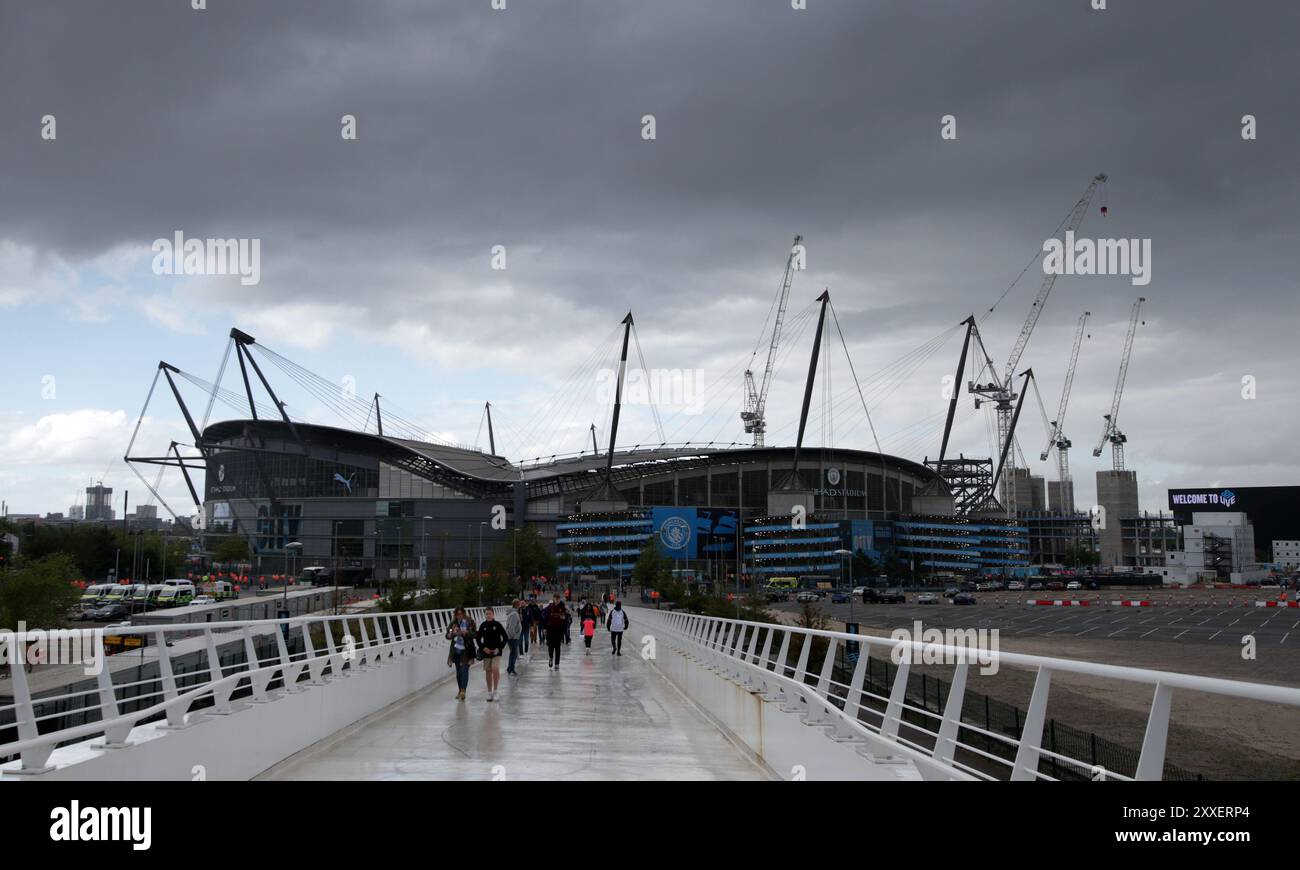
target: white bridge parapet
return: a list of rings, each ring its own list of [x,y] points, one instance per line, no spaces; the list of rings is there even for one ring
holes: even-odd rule
[[[631,630],[644,651],[653,648],[653,661],[660,671],[782,779],[1054,780],[1041,767],[1053,759],[1060,768],[1094,780],[1159,780],[1163,775],[1172,697],[1179,690],[1300,707],[1300,689],[1030,655],[990,651],[979,660],[965,647],[713,617],[639,607],[631,609]],[[1136,773],[1130,777],[1042,747],[1051,677],[1059,672],[1151,686],[1152,698]],[[988,730],[962,718],[968,670],[989,661],[1035,671],[1032,694],[1020,738]],[[950,689],[941,715],[908,701],[909,658],[919,662],[945,662],[953,665]],[[864,686],[868,656],[888,660],[894,650],[906,649],[887,695],[873,694]],[[848,684],[834,678],[837,652],[845,643],[858,643],[859,654]],[[814,641],[825,644],[822,667],[816,675],[808,669]],[[989,743],[1002,745],[1002,755],[985,750]]]
[[[140,669],[104,667],[75,685],[33,699],[28,674],[20,664],[11,667],[13,702],[0,705],[0,734],[18,737],[0,745],[0,781],[23,780],[246,779],[412,694],[453,676],[447,664],[451,610],[424,611],[114,628],[112,636],[145,636]],[[200,667],[178,675],[173,648],[190,648]],[[10,650],[21,650],[37,633],[6,634]],[[483,608],[468,611],[477,622],[483,618]],[[59,727],[70,718],[89,720]]]
[[[735,742],[779,777],[790,779],[1052,780],[1044,766],[1095,779],[1161,779],[1174,692],[1189,691],[1300,708],[1300,689],[1011,653],[995,652],[993,662],[1035,671],[1033,692],[1019,738],[962,719],[968,667],[987,663],[964,647],[711,617],[631,607],[628,654],[642,655]],[[29,673],[21,666],[10,667],[13,699],[0,709],[0,780],[248,779],[453,674],[447,666],[449,609],[114,629],[115,636],[143,636],[151,642],[125,662],[33,696]],[[1153,695],[1140,757],[1132,777],[1042,747],[1051,677],[1064,673],[1149,686]],[[904,647],[919,661],[956,662],[942,714],[917,706],[907,695],[909,662],[900,662],[888,694],[873,694],[865,678],[868,656],[884,659]],[[861,644],[851,677],[836,674],[837,652],[850,642]],[[37,640],[38,632],[5,636],[11,652]],[[824,664],[812,673],[814,645]]]

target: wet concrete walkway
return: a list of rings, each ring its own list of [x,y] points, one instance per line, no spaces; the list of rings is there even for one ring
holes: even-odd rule
[[[544,648],[533,647],[531,661],[521,659],[515,679],[503,674],[497,701],[487,703],[481,664],[472,666],[467,701],[457,702],[455,679],[413,697],[406,704],[271,769],[259,778],[293,780],[415,779],[448,780],[502,778],[506,780],[753,780],[769,778],[647,663],[629,642],[620,657],[610,656],[608,633],[599,631],[587,656],[579,639],[565,648],[559,672],[548,671]]]

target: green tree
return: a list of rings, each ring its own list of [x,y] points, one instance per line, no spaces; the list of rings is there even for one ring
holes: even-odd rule
[[[643,590],[658,590],[665,599],[674,600],[681,596],[682,590],[673,582],[671,562],[661,554],[652,537],[642,549],[632,570],[632,582]]]
[[[854,553],[851,559],[851,570],[855,585],[863,585],[860,581],[864,581],[880,573],[879,567],[876,561],[869,556],[863,549],[859,548]]]
[[[30,629],[37,628],[48,629],[66,626],[69,611],[80,599],[80,590],[71,584],[80,573],[72,557],[66,554],[54,554],[37,559],[20,558],[12,568],[5,573],[0,581],[0,627],[16,631],[20,620]]]
[[[554,577],[557,561],[550,546],[533,524],[527,524],[517,532],[511,533],[515,540],[511,542],[512,549],[508,555],[515,563],[517,570],[525,586],[531,576],[539,576]]]
[[[245,537],[238,535],[231,535],[218,540],[212,548],[212,561],[223,563],[246,561],[250,559],[248,543]]]

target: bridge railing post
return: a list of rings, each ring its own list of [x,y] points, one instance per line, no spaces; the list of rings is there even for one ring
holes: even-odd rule
[[[26,652],[27,641],[25,632],[15,632],[8,639],[11,651],[10,669],[15,708],[16,723],[19,741],[35,740],[40,736],[32,703],[32,698],[26,672],[27,657]],[[55,740],[47,744],[42,744],[23,750],[20,754],[23,771],[34,772],[46,769],[46,764],[55,747]]]
[[[893,685],[891,689],[880,731],[881,736],[895,741],[898,737],[904,707],[912,657],[911,649],[906,654],[896,668]]]
[[[305,661],[310,677],[310,682],[315,685],[323,683],[323,668],[324,660],[317,656],[311,637],[310,624],[304,621],[300,626],[306,656]]]
[[[212,629],[205,629],[204,634],[207,659],[214,711],[219,714],[226,714],[233,711],[229,702],[231,694],[231,688],[222,684],[224,674]]]
[[[96,676],[101,716],[104,722],[116,719],[120,714],[120,708],[116,697],[111,670],[108,665],[108,658],[103,657],[103,665]],[[132,723],[127,722],[105,728],[105,748],[119,748],[127,745],[127,738],[132,728]],[[96,641],[100,646],[102,653],[103,638],[101,634]]]
[[[1173,691],[1171,687],[1162,683],[1157,683],[1155,689],[1135,776],[1136,780],[1162,780],[1163,771],[1169,720]]]
[[[337,678],[342,676],[343,655],[338,649],[333,638],[333,631],[336,621],[327,619],[320,623],[324,631],[324,638],[327,652],[326,657],[329,663],[331,678]]]
[[[184,727],[186,710],[181,708],[189,705],[177,703],[178,693],[165,631],[160,627],[153,630],[158,656],[160,683],[164,702],[166,702],[165,712],[169,727],[178,728]]]
[[[357,662],[359,667],[364,668],[369,667],[373,657],[371,648],[372,644],[366,623],[368,619],[364,616],[358,616],[357,623],[361,641],[358,647],[358,655]]]
[[[949,764],[953,761],[961,724],[964,696],[968,673],[968,662],[960,661],[955,667],[943,716],[933,752],[934,759],[944,764]]]
[[[249,684],[254,700],[260,702],[268,700],[266,690],[272,675],[270,671],[260,671],[261,665],[251,627],[245,625],[242,631],[246,662],[249,672]]]
[[[1026,781],[1036,779],[1039,765],[1039,750],[1042,738],[1051,679],[1051,670],[1044,666],[1039,666],[1011,775],[1012,781]]]

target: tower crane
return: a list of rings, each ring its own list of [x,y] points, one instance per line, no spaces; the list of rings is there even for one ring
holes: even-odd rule
[[[1085,311],[1079,319],[1056,417],[1051,423],[1048,443],[1040,455],[1040,460],[1046,461],[1050,451],[1055,445],[1058,480],[1060,489],[1060,502],[1064,511],[1071,514],[1074,510],[1073,493],[1068,461],[1068,451],[1072,444],[1063,431],[1064,421],[1086,323],[1091,312]]]
[[[1105,425],[1102,435],[1093,451],[1093,457],[1099,457],[1106,442],[1111,442],[1114,471],[1124,471],[1124,448],[1127,438],[1118,428],[1118,414],[1139,316],[1140,309],[1146,297],[1140,297],[1133,305],[1116,382],[1110,413],[1104,415]]]
[[[995,404],[999,451],[1011,434],[1012,402],[1016,397],[1013,381],[1013,375],[1055,282],[1057,274],[1047,273],[1033,302],[1001,377],[993,368],[989,369],[990,382],[986,384],[972,383],[969,388],[971,392]],[[1091,181],[1060,228],[1064,234],[1079,228],[1097,190],[1107,179],[1107,175],[1099,172]],[[1014,481],[1006,487],[1006,508],[1009,515],[1014,515],[1016,510]],[[1012,453],[1010,467],[1015,471],[1015,457]],[[981,399],[976,398],[976,408],[980,405]]]
[[[760,386],[756,387],[752,369],[745,370],[745,407],[740,413],[745,432],[753,435],[755,447],[764,446],[764,435],[766,430],[765,407],[771,383],[775,362],[794,272],[802,265],[802,235],[795,235],[778,297],[775,317],[764,374]]]

